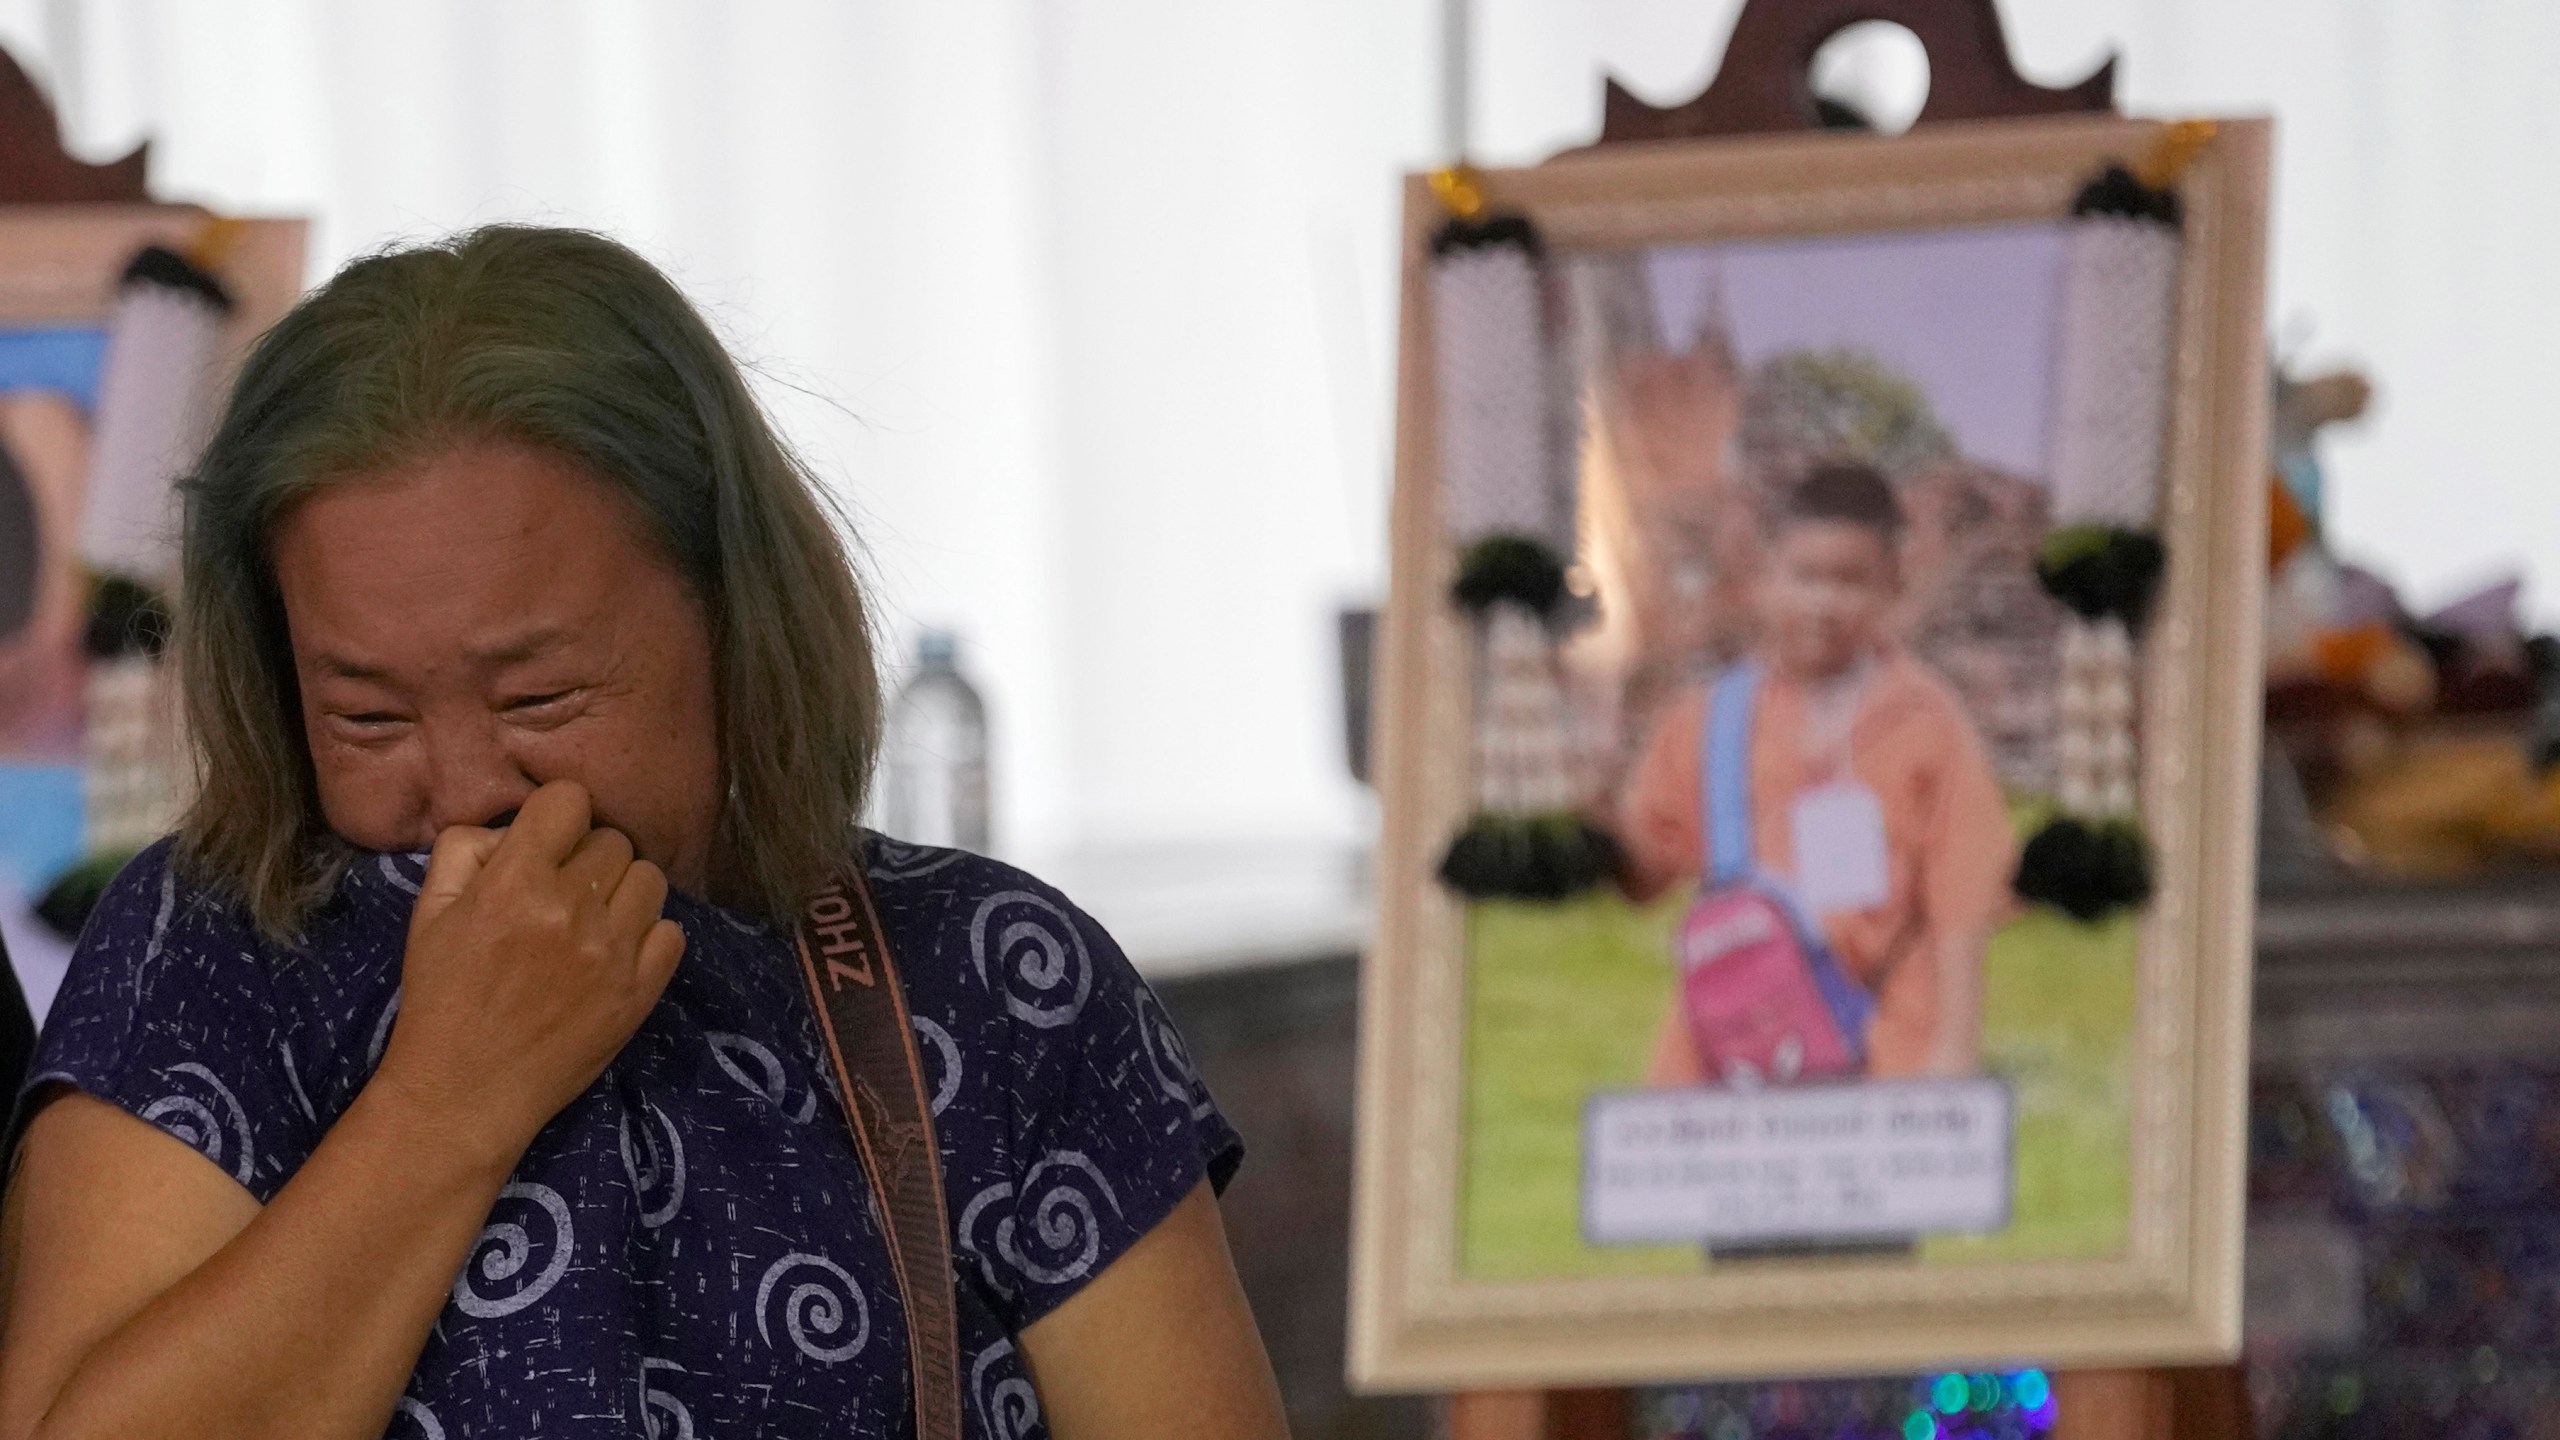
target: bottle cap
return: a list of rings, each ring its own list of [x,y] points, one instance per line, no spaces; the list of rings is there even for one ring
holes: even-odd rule
[[[940,629],[926,629],[919,634],[915,645],[918,665],[927,668],[953,668],[956,664],[958,640],[954,633]]]

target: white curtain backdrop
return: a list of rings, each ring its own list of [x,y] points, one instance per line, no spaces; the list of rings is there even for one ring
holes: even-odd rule
[[[157,189],[224,209],[315,218],[314,277],[385,241],[508,217],[595,226],[625,237],[673,271],[763,374],[771,403],[855,513],[894,645],[925,624],[957,628],[998,727],[999,834],[1018,852],[1091,845],[1356,839],[1369,809],[1342,767],[1332,611],[1381,591],[1392,377],[1396,176],[1438,160],[1437,0],[225,0],[0,0],[0,40],[58,94],[75,149],[99,159],[151,137]],[[2542,480],[2560,281],[2540,255],[2560,210],[2545,176],[2560,120],[2532,83],[2560,54],[2560,9],[2532,0],[2016,0],[2005,8],[2023,68],[2057,82],[2119,48],[2123,99],[2140,112],[2274,111],[2282,123],[2275,329],[2288,351],[2369,363],[2382,389],[2377,417],[2332,455],[2336,531],[2431,599],[2500,564],[2560,567],[2560,488]],[[1528,161],[1592,133],[1603,70],[1662,100],[1695,90],[1736,0],[1476,0],[1475,131],[1482,159]]]

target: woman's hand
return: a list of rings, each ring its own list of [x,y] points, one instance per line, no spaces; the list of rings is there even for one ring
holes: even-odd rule
[[[0,1440],[85,1440],[142,1435],[348,1439],[382,1435],[426,1337],[521,1151],[556,1112],[589,1085],[647,1015],[683,952],[680,928],[660,916],[668,882],[616,831],[594,828],[586,791],[560,783],[535,792],[508,831],[458,827],[440,837],[410,926],[399,1015],[379,1070],[282,1190],[263,1208],[234,1178],[170,1135],[97,1098],[62,1094],[31,1121],[0,1225]]]
[[[675,922],[660,917],[669,884],[657,865],[635,858],[630,840],[613,829],[591,828],[590,796],[575,783],[559,782],[536,790],[504,831],[461,826],[444,832],[435,846],[411,923],[404,959],[400,1011],[374,1084],[386,1084],[451,1122],[458,1140],[511,1162],[548,1120],[591,1084],[649,1013],[682,955],[685,939]]]

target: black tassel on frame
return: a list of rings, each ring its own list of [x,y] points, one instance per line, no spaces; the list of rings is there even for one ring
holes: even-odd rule
[[[2112,216],[2153,221],[2174,228],[2182,227],[2183,204],[2174,190],[2149,188],[2126,165],[2110,164],[2078,193],[2071,210],[2073,217]]]
[[[213,274],[174,250],[154,243],[139,251],[120,276],[119,287],[140,284],[194,293],[222,314],[229,314],[236,306],[228,291]]]
[[[2086,621],[2116,618],[2138,635],[2149,613],[2167,564],[2165,546],[2154,534],[2097,525],[2074,525],[2052,530],[2041,544],[2036,561],[2036,573],[2045,590]]]
[[[1434,257],[1446,255],[1454,251],[1508,244],[1517,246],[1534,256],[1542,254],[1542,242],[1535,228],[1525,216],[1514,214],[1488,214],[1473,219],[1454,217],[1445,222],[1432,238],[1430,247]]]
[[[1452,597],[1465,611],[1480,614],[1498,601],[1512,600],[1543,619],[1552,617],[1565,595],[1564,565],[1543,542],[1515,534],[1495,534],[1472,544],[1460,556],[1458,575],[1452,586]]]
[[[2052,906],[2086,923],[2119,911],[2139,908],[2151,898],[2153,887],[2149,846],[2137,824],[2128,818],[2091,822],[2065,815],[2050,822],[2024,845],[2014,885],[2016,893],[2030,902]]]
[[[81,860],[54,882],[32,908],[39,919],[65,940],[75,940],[110,883],[137,851],[120,850],[95,853]]]
[[[1612,881],[1620,869],[1621,853],[1613,837],[1576,812],[1555,812],[1528,816],[1478,814],[1451,843],[1439,867],[1439,877],[1454,890],[1473,899],[1561,900]]]
[[[111,573],[98,576],[92,589],[83,639],[84,651],[91,659],[112,659],[130,655],[159,656],[165,649],[170,631],[170,610],[164,599],[152,586],[125,576]]]

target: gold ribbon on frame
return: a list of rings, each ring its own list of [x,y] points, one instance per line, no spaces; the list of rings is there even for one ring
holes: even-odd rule
[[[1434,195],[1452,215],[1461,220],[1474,220],[1484,212],[1486,203],[1479,172],[1472,166],[1461,164],[1431,172],[1428,182]]]
[[[2145,187],[2154,190],[2170,189],[2215,137],[2217,126],[2213,120],[2187,120],[2173,123],[2166,128],[2147,156],[2132,168],[2135,177]]]

